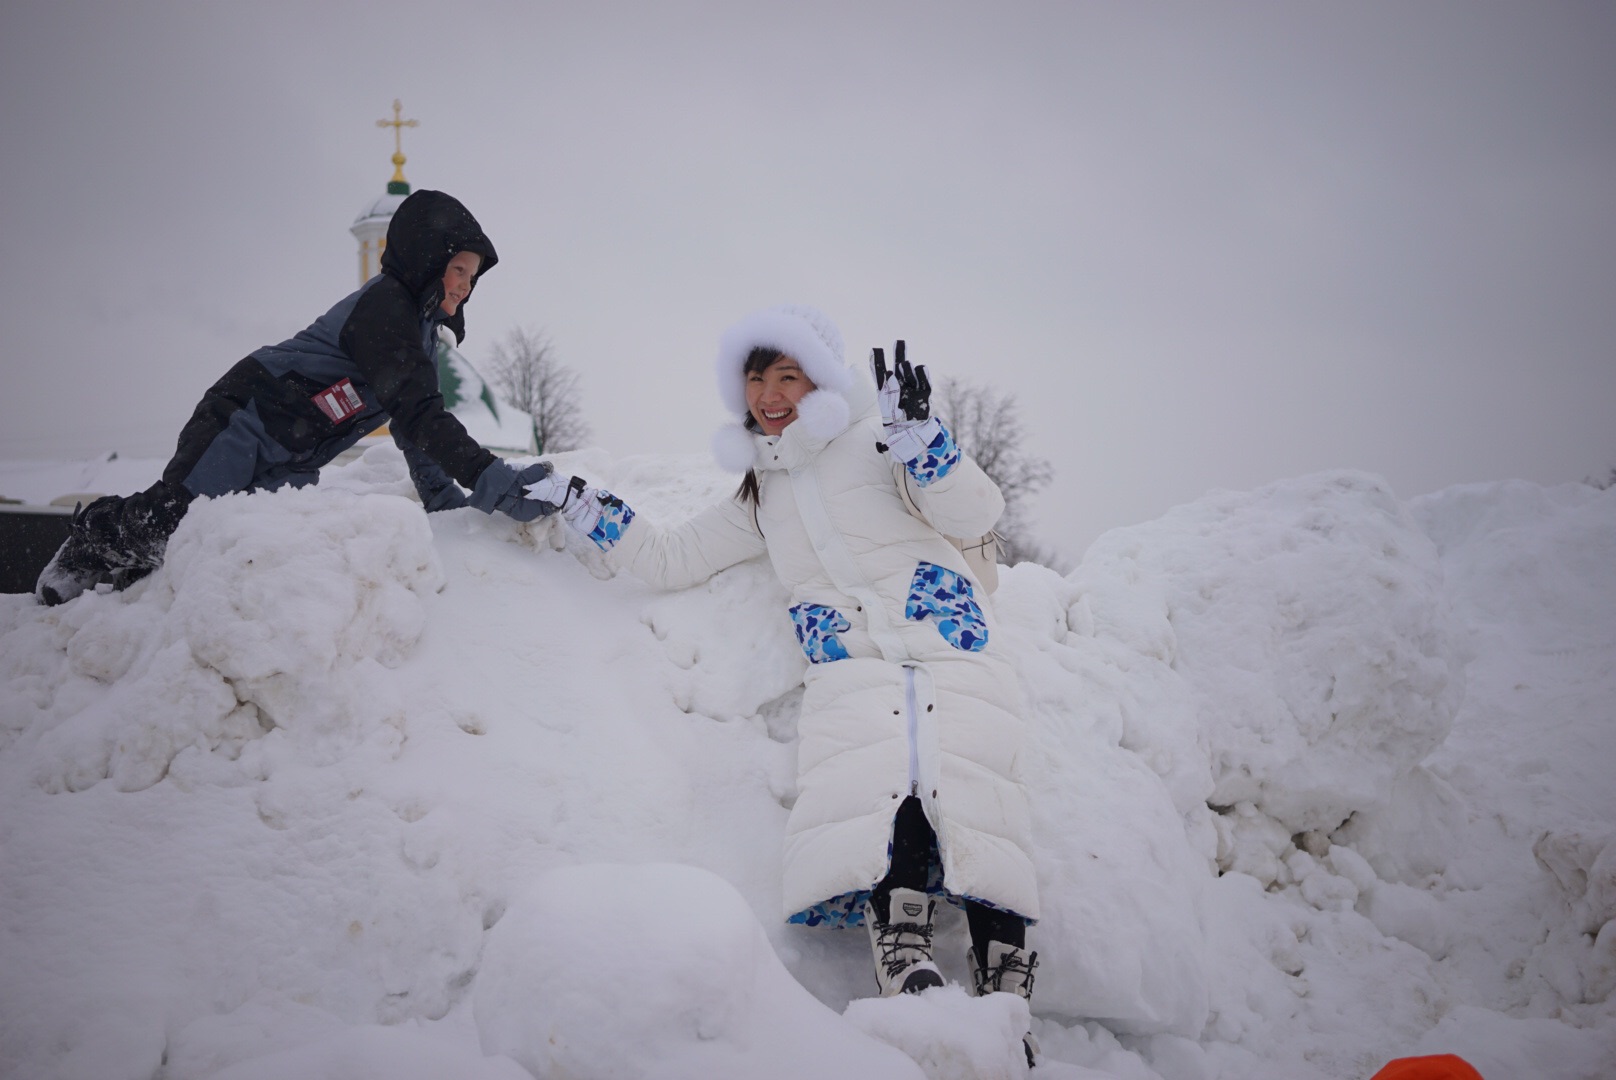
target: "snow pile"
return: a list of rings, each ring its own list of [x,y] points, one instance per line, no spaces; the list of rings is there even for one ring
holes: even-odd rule
[[[875,1040],[859,1038],[830,1010],[807,993],[785,970],[741,894],[714,874],[687,866],[656,864],[625,866],[599,864],[558,869],[537,882],[531,894],[516,902],[489,936],[475,994],[478,1029],[485,1052],[508,1055],[538,1076],[716,1078],[863,1076],[922,1077],[921,1071],[903,1055]]]
[[[851,1003],[844,1014],[854,1026],[902,1051],[931,1080],[996,1080],[1028,1076],[1024,1039],[1029,1027],[1029,1013],[1026,1001],[1013,993],[993,993],[977,999],[956,984],[921,995],[863,999]]]
[[[1227,807],[1250,806],[1290,834],[1333,830],[1355,812],[1385,806],[1393,781],[1423,759],[1445,736],[1463,694],[1462,669],[1450,635],[1437,552],[1383,482],[1364,474],[1342,473],[1275,484],[1252,493],[1216,493],[1149,524],[1105,535],[1092,547],[1075,579],[1085,590],[1098,635],[1125,642],[1182,675],[1198,708],[1195,730],[1205,734],[1211,763],[1211,803]]]
[[[1195,1036],[1209,1009],[1204,900],[1209,864],[1255,876],[1263,886],[1293,883],[1298,873],[1284,861],[1295,834],[1314,832],[1316,844],[1354,813],[1386,806],[1393,784],[1445,735],[1462,693],[1462,673],[1450,635],[1436,551],[1382,483],[1363,474],[1342,473],[1279,483],[1254,493],[1217,493],[1152,523],[1102,536],[1067,583],[1033,580],[1038,572],[1019,567],[997,601],[1002,614],[1046,632],[1016,643],[1035,718],[1031,777],[1048,927],[1074,954],[1049,959],[1039,985],[1039,1006],[1065,1016],[1100,1018],[1118,1030]]]
[[[957,988],[875,1002],[866,937],[780,924],[779,845],[794,790],[795,725],[804,665],[768,566],[748,563],[684,593],[661,594],[556,547],[554,534],[468,511],[422,516],[396,450],[382,445],[308,490],[199,502],[174,537],[167,566],[127,591],[40,610],[25,597],[0,598],[0,1076],[253,1080],[275,1076],[1023,1076],[1024,1004],[1007,994],[974,1000]],[[1608,783],[1616,742],[1616,493],[1507,484],[1457,489],[1403,505],[1375,477],[1335,472],[1207,498],[1101,540],[1069,579],[1032,565],[1006,570],[994,602],[1021,674],[1030,730],[1026,759],[1045,918],[1029,935],[1041,959],[1031,1021],[1046,1057],[1035,1075],[1170,1080],[1366,1077],[1394,1055],[1453,1050],[1493,1079],[1599,1077],[1616,1058],[1616,787]],[[626,459],[586,450],[560,460],[664,521],[694,512],[734,483],[696,459]],[[963,918],[943,912],[938,962],[951,982],[965,982]]]
[[[174,538],[164,571],[133,605],[114,595],[92,595],[45,621],[66,647],[32,656],[41,665],[27,677],[27,702],[39,719],[8,709],[8,733],[24,732],[36,750],[36,776],[46,791],[81,790],[108,776],[124,792],[147,788],[177,767],[176,781],[191,784],[242,772],[217,760],[234,761],[248,742],[277,725],[296,728],[300,747],[324,762],[338,759],[353,738],[374,736],[375,726],[354,721],[387,709],[387,669],[398,665],[419,638],[425,623],[419,597],[442,584],[431,532],[416,506],[401,498],[375,495],[362,516],[346,511],[353,501],[336,492],[287,492],[273,500],[240,496],[201,501],[191,510],[189,526]]]
[[[443,1080],[447,1076],[462,1080],[531,1080],[531,1074],[506,1057],[485,1057],[446,1045],[441,1041],[401,1028],[363,1025],[341,1029],[302,1048],[273,1051],[206,1074],[213,1080]],[[169,1060],[167,1071],[174,1075],[191,1075],[190,1062]]]

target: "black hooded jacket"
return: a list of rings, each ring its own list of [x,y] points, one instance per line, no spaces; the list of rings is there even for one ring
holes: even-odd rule
[[[471,295],[445,320],[437,307],[443,298],[442,279],[451,257],[467,250],[483,257],[470,289],[499,261],[493,246],[469,211],[453,197],[438,191],[418,190],[401,204],[389,224],[380,279],[360,296],[338,337],[339,345],[354,361],[390,417],[393,430],[425,453],[468,489],[495,456],[472,439],[455,417],[444,409],[433,351],[425,347],[434,335],[422,336],[422,324],[441,322],[453,331],[457,342],[464,341],[464,308]]]
[[[445,325],[464,340],[464,301],[452,317],[441,313],[442,279],[450,259],[463,250],[483,256],[471,289],[499,261],[493,246],[472,214],[457,199],[438,191],[420,190],[403,200],[390,221],[381,273],[288,341],[261,348],[237,364],[207,392],[180,436],[176,455],[164,472],[164,482],[184,485],[194,496],[310,482],[320,467],[385,422],[404,451],[424,500],[452,478],[469,489],[496,456],[478,444],[445,408],[439,388],[435,356],[438,326]],[[346,382],[360,402],[352,414],[335,421],[317,405],[314,397]]]

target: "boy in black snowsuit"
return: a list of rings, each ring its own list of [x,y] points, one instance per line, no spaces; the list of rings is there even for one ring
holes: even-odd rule
[[[421,189],[403,200],[390,221],[380,273],[292,339],[259,349],[235,365],[207,391],[179,435],[177,448],[159,483],[130,497],[102,497],[76,513],[69,537],[38,579],[36,600],[58,605],[103,581],[121,589],[160,566],[170,536],[195,497],[315,483],[321,467],[385,422],[405,455],[412,479],[428,512],[466,505],[528,521],[554,511],[553,505],[526,498],[524,488],[551,471],[543,462],[518,471],[478,444],[442,405],[435,360],[438,327],[447,325],[458,341],[464,338],[463,306],[479,278],[499,261],[493,246],[465,206],[442,192]]]

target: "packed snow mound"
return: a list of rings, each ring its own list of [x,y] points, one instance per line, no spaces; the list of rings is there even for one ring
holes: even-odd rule
[[[210,1074],[208,1080],[433,1080],[531,1080],[531,1074],[509,1058],[483,1057],[446,1044],[442,1041],[401,1028],[367,1025],[342,1030],[308,1046],[279,1051],[234,1064]]]
[[[963,915],[941,913],[936,959],[953,986],[917,1000],[877,1001],[866,937],[778,923],[781,836],[792,801],[803,659],[766,561],[738,566],[693,589],[665,594],[618,575],[560,532],[463,510],[423,516],[396,448],[378,446],[308,490],[201,501],[174,536],[167,565],[129,590],[40,609],[27,597],[0,597],[0,1076],[189,1079],[283,1075],[654,1075],[664,1061],[706,1074],[782,1075],[781,1046],[805,1062],[879,1062],[875,1075],[1015,1076],[1019,999],[967,998]],[[1031,1019],[1049,1074],[1155,1080],[1358,1080],[1401,1052],[1465,1052],[1491,1080],[1521,1075],[1492,1034],[1510,1024],[1573,1063],[1616,1053],[1611,876],[1616,632],[1609,555],[1616,497],[1511,490],[1448,493],[1404,508],[1373,477],[1335,472],[1200,500],[1159,521],[1108,534],[1069,578],[1030,564],[1007,569],[992,602],[1021,678],[1029,731],[1025,757],[1044,919],[1028,935],[1040,959]],[[699,457],[616,459],[591,450],[557,459],[664,522],[695,512],[735,484]],[[1548,1080],[1590,1075],[1536,1061]]]
[[[1437,550],[1382,480],[1364,473],[1340,472],[1284,481],[1248,493],[1219,492],[1175,509],[1156,522],[1104,534],[1090,549],[1074,578],[1081,588],[1096,635],[1120,641],[1181,675],[1197,705],[1195,730],[1207,740],[1214,806],[1248,805],[1292,834],[1332,831],[1354,813],[1386,806],[1394,783],[1442,741],[1463,698],[1463,661],[1451,632]]]
[[[560,868],[539,880],[529,894],[515,901],[489,935],[473,1003],[484,1052],[510,1056],[536,1076],[619,1078],[654,1076],[671,1080],[748,1080],[753,1077],[810,1080],[831,1076],[878,1076],[921,1080],[923,1074],[910,1059],[846,1023],[802,988],[784,968],[743,897],[730,884],[708,871],[671,864],[593,865]]]
[[[1410,513],[1443,552],[1449,576],[1459,584],[1454,600],[1471,634],[1491,637],[1502,632],[1547,637],[1546,646],[1567,658],[1575,651],[1616,661],[1616,534],[1610,530],[1611,507],[1616,501],[1616,488],[1600,490],[1585,484],[1566,484],[1547,488],[1519,481],[1458,486],[1410,501]]]
[[[1538,819],[1552,845],[1579,852],[1582,872],[1591,868],[1588,822],[1616,823],[1616,784],[1608,783],[1614,763],[1606,754],[1586,750],[1551,760],[1543,749],[1576,732],[1567,726],[1589,715],[1612,716],[1610,689],[1616,666],[1616,492],[1575,483],[1549,487],[1510,481],[1461,485],[1410,501],[1408,510],[1441,552],[1450,599],[1466,656],[1508,657],[1508,661],[1471,664],[1469,694],[1509,719],[1495,731],[1446,742],[1429,764],[1448,764],[1461,780],[1488,768],[1487,785],[1549,807],[1540,779],[1551,772],[1564,791],[1598,793],[1570,815],[1558,811]],[[1464,874],[1463,882],[1477,888],[1495,876],[1495,866],[1453,865],[1453,834],[1466,828],[1467,807],[1447,781],[1422,767],[1398,782],[1391,805],[1360,813],[1341,834],[1388,879],[1418,885],[1438,874]],[[1577,706],[1570,712],[1544,708],[1540,693],[1552,688],[1557,698]]]
[[[1030,1020],[1027,1002],[1016,994],[1003,992],[972,998],[962,986],[938,987],[919,995],[902,995],[892,998],[869,998],[851,1002],[844,1013],[849,1022],[871,1036],[902,1050],[923,1072],[927,1080],[1008,1080],[1029,1076],[1024,1039]]]
[[[1395,784],[1443,739],[1462,698],[1463,672],[1451,629],[1436,550],[1381,480],[1359,473],[1331,473],[1285,481],[1248,493],[1215,493],[1153,522],[1105,534],[1064,583],[1040,568],[1021,566],[1006,574],[994,606],[1008,623],[1032,721],[1027,772],[1038,842],[1045,929],[1072,952],[1048,958],[1039,980],[1039,1007],[1064,1016],[1101,1018],[1118,1032],[1194,1036],[1212,1008],[1205,905],[1209,866],[1251,874],[1266,886],[1297,882],[1294,836],[1312,831],[1322,838],[1354,814],[1386,807]]]
[[[426,626],[421,601],[443,583],[431,532],[416,503],[378,494],[359,504],[341,493],[303,489],[264,499],[241,495],[197,501],[170,542],[166,564],[149,586],[129,595],[98,594],[44,615],[40,623],[64,645],[59,651],[25,654],[40,667],[11,686],[25,690],[21,709],[8,709],[0,739],[26,733],[35,750],[36,780],[48,791],[81,790],[109,776],[120,790],[137,791],[161,780],[176,762],[182,783],[239,774],[233,763],[251,740],[280,725],[297,730],[299,747],[318,761],[335,761],[356,738],[373,737],[375,730],[353,723],[386,700],[386,670],[399,666]]]
[[[1147,726],[1154,707],[1184,693],[1181,681],[1124,648],[1113,648],[1067,628],[1067,608],[1080,602],[1080,591],[1047,569],[1024,564],[1004,571],[994,601],[1022,683],[1029,730],[1023,765],[1029,792],[1043,917],[1028,943],[1063,942],[1059,948],[1040,947],[1036,990],[1038,1007],[1060,1016],[1102,1019],[1119,1030],[1137,1033],[1173,1032],[1194,1036],[1206,1023],[1208,996],[1203,896],[1216,843],[1205,798],[1187,819],[1176,805],[1171,784],[1185,771],[1176,757],[1152,755],[1167,777],[1153,770],[1151,760],[1124,743],[1128,718]]]

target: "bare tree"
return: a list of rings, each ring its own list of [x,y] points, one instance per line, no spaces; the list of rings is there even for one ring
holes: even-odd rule
[[[590,429],[583,416],[577,373],[557,359],[552,344],[542,332],[518,326],[495,345],[486,376],[507,403],[530,414],[533,418],[535,439],[539,453],[555,453],[579,448],[589,437]]]
[[[1600,490],[1608,490],[1613,487],[1616,487],[1616,467],[1613,467],[1607,475],[1603,478],[1597,478],[1591,477],[1585,478],[1584,482]]]
[[[1064,571],[1066,562],[1058,553],[1037,544],[1031,537],[1027,516],[1030,499],[1053,479],[1053,467],[1047,459],[1034,456],[1024,447],[1026,432],[1014,395],[949,377],[933,389],[932,410],[949,427],[957,444],[983,468],[999,487],[1005,499],[1005,511],[996,529],[1006,540],[1006,561],[1011,565],[1029,560]]]

